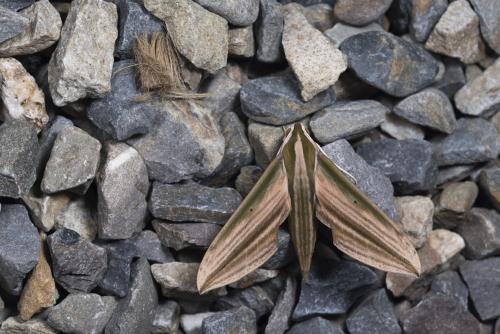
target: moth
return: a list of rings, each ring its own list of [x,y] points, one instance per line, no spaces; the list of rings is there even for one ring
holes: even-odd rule
[[[259,180],[218,234],[208,249],[199,267],[197,278],[198,292],[203,293],[234,282],[263,265],[278,249],[277,233],[280,226],[288,217],[289,231],[298,259],[303,278],[307,280],[316,240],[317,228],[315,218],[331,229],[333,244],[341,251],[359,261],[384,271],[414,275],[420,275],[420,261],[415,249],[407,237],[393,221],[375,204],[332,162],[310,136],[302,124],[295,124],[285,135],[283,142],[275,158],[266,169]]]

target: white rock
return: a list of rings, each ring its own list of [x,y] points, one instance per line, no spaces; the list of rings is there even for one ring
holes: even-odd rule
[[[444,229],[436,229],[430,233],[427,241],[430,248],[436,251],[436,252],[440,257],[441,264],[445,263],[461,251],[465,246],[465,242],[463,238],[458,234]]]

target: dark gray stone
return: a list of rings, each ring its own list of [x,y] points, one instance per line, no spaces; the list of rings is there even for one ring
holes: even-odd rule
[[[295,251],[293,247],[289,233],[283,229],[278,229],[278,249],[276,252],[262,267],[266,269],[276,270],[282,268],[291,262],[295,260]]]
[[[305,333],[324,334],[344,334],[344,331],[337,325],[331,321],[328,320],[321,317],[314,317],[314,318],[295,324],[286,334],[301,334]]]
[[[81,334],[95,334],[102,333],[114,310],[117,303],[113,297],[102,297],[93,293],[77,293],[70,294],[61,302],[48,310],[47,317],[47,321],[50,326],[64,333]]]
[[[39,145],[37,171],[39,177],[43,177],[43,173],[47,162],[50,156],[56,138],[60,131],[66,127],[73,126],[73,122],[63,116],[57,115],[42,131],[40,136]]]
[[[409,194],[418,192],[429,191],[435,187],[438,169],[434,154],[433,146],[428,142],[424,140],[410,139],[400,141],[391,139],[383,139],[372,142],[361,144],[356,152],[362,157],[372,166],[379,168],[392,182],[396,191],[400,194]]]
[[[158,236],[155,232],[148,230],[144,230],[139,234],[131,239],[132,242],[136,248],[138,257],[143,257],[150,261],[154,262],[163,263],[175,261],[171,253],[168,248],[164,247],[161,242]]]
[[[212,188],[200,185],[196,183],[178,184],[165,184],[154,182],[149,204],[149,209],[154,217],[174,221],[195,221],[220,224],[224,224],[241,202],[241,197],[235,189],[227,187],[221,188]]]
[[[23,15],[4,7],[0,5],[0,43],[8,40],[24,32],[24,30],[28,27],[29,23],[29,19]]]
[[[262,168],[258,166],[250,165],[248,166],[243,166],[240,170],[240,172],[237,177],[235,181],[235,187],[238,192],[243,196],[241,197],[246,197],[261,176],[263,172]]]
[[[277,125],[281,125],[293,122],[301,119],[331,104],[335,101],[335,96],[332,90],[328,89],[320,93],[307,102],[302,101],[300,90],[298,83],[291,75],[272,76],[259,78],[251,80],[242,85],[240,93],[241,104],[243,113],[253,120],[268,124]]]
[[[284,57],[281,44],[283,29],[283,10],[282,5],[275,0],[260,0],[260,12],[256,27],[256,37],[257,49],[256,56],[259,61],[272,63],[281,61]]]
[[[203,100],[212,110],[214,117],[219,121],[226,113],[239,111],[239,97],[241,84],[228,75],[228,71],[222,70],[217,72],[211,80],[201,90],[209,95]]]
[[[392,29],[396,35],[402,35],[408,32],[409,23],[410,19],[411,3],[412,0],[393,0],[392,4],[387,13],[387,17],[391,23],[391,31]]]
[[[0,287],[10,294],[16,295],[20,295],[23,285],[23,281],[26,276],[35,266],[38,263],[40,243],[40,238],[37,230],[30,220],[28,212],[23,205],[5,204],[1,206],[0,217]]]
[[[333,42],[336,47],[339,47],[344,40],[348,38],[357,34],[369,31],[385,31],[378,23],[372,23],[366,26],[358,27],[352,26],[338,22],[331,28],[325,31],[324,34]]]
[[[146,259],[141,258],[132,265],[131,283],[126,297],[120,300],[110,320],[106,326],[105,334],[127,334],[131,333],[138,334],[150,334],[152,324],[156,307],[158,303],[158,298],[156,288],[152,279],[150,267]]]
[[[116,140],[124,140],[138,134],[146,134],[153,127],[154,121],[160,110],[158,106],[144,99],[141,100],[142,93],[137,85],[135,62],[131,60],[122,60],[124,61],[115,62],[113,68],[113,75],[111,79],[111,91],[102,98],[94,100],[90,103],[87,109],[87,116],[94,125],[108,134]],[[128,0],[127,3],[135,3]],[[133,6],[141,6],[137,4]]]
[[[481,189],[489,200],[498,211],[500,211],[500,167],[494,166],[495,167],[486,168],[481,171],[479,175],[479,185]]]
[[[265,315],[270,313],[274,307],[274,301],[273,296],[260,285],[256,285],[248,288],[232,290],[228,295],[220,298],[216,301],[214,307],[218,310],[229,310],[244,306],[253,310],[258,320]]]
[[[230,23],[237,26],[247,26],[256,21],[259,10],[259,0],[234,0],[230,1],[216,0],[218,1],[210,0],[196,0],[196,2],[212,12],[219,15],[225,19]]]
[[[389,8],[393,0],[339,0],[335,3],[334,12],[335,17],[344,22],[352,25],[361,26],[365,25],[376,20],[384,14]]]
[[[348,173],[355,179],[357,187],[370,198],[393,219],[397,220],[398,216],[394,201],[394,189],[389,178],[384,175],[380,169],[371,166],[360,156],[356,153],[348,142],[342,139],[322,147],[323,150],[332,162]]]
[[[443,166],[461,164],[470,164],[488,161],[496,158],[500,152],[499,135],[496,128],[493,123],[481,118],[460,118],[457,122],[457,128],[453,133],[445,137],[438,138],[433,142],[435,147],[436,157],[439,166]]]
[[[500,1],[496,0],[470,0],[471,3],[475,11],[479,18],[481,33],[483,37],[491,48],[498,54],[500,54],[500,13],[498,9],[500,5]]]
[[[201,330],[203,334],[237,333],[244,334],[257,334],[257,328],[256,317],[254,311],[244,306],[238,308],[213,314],[203,320]]]
[[[48,236],[47,240],[52,261],[52,267],[55,280],[65,289],[70,293],[77,292],[88,292],[95,288],[104,276],[107,268],[107,259],[106,250],[91,243],[83,238],[75,231],[63,228]]]
[[[285,288],[281,292],[277,299],[274,307],[270,316],[269,317],[268,322],[265,328],[265,334],[283,334],[289,327],[291,317],[293,309],[295,305],[296,296],[297,292],[297,284],[295,279],[291,277],[288,277],[285,284]]]
[[[455,93],[466,84],[466,76],[462,67],[462,63],[455,59],[451,58],[447,58],[443,60],[445,66],[445,70],[441,79],[436,82],[433,87],[437,88],[445,93],[448,97],[448,98],[452,99]]]
[[[410,11],[410,21],[409,28],[411,36],[418,42],[425,42],[435,24],[437,23],[442,14],[446,11],[448,4],[448,0],[441,0],[433,1],[425,0],[423,1],[412,1],[412,5]]]
[[[472,208],[466,215],[466,221],[465,221],[458,225],[457,231],[464,239],[466,246],[463,254],[470,259],[479,259],[500,253],[500,215],[495,211],[482,208]]]
[[[410,334],[440,334],[444,333],[455,334],[461,334],[466,333],[475,334],[479,334],[479,323],[477,320],[457,298],[440,294],[429,294],[425,299],[403,314],[402,321],[405,333]]]
[[[460,277],[458,273],[454,271],[447,271],[438,275],[433,279],[430,290],[435,293],[439,293],[457,298],[464,306],[466,309],[468,304],[468,295],[469,295],[467,287]]]
[[[36,157],[39,148],[36,129],[33,123],[23,120],[11,120],[4,123],[0,126],[0,168],[1,172],[0,179],[0,196],[18,198],[28,193],[36,178]]]
[[[349,38],[342,43],[341,50],[347,57],[349,66],[361,80],[393,96],[402,97],[412,94],[432,84],[438,71],[438,65],[436,61],[429,53],[419,46],[389,33],[372,31],[358,34]]]
[[[203,223],[199,222],[191,223],[177,223],[179,222],[170,223],[159,220],[153,220],[153,227],[157,233],[163,246],[179,250],[190,247],[198,247],[205,248],[209,246],[217,235],[221,228],[219,225],[210,223]]]
[[[164,333],[172,334],[177,333],[179,327],[180,315],[180,307],[178,303],[174,301],[170,300],[158,304],[155,310],[155,314],[152,322],[151,333],[154,334],[166,334]]]
[[[105,243],[98,243],[102,248],[106,249],[107,257],[107,268],[105,273],[101,280],[99,281],[98,286],[103,294],[121,297],[125,297],[128,291],[130,280],[131,265],[133,257],[137,255],[137,251],[133,243],[128,240],[117,241],[119,242]]]
[[[380,125],[385,119],[385,115],[390,110],[377,101],[369,100],[358,100],[349,102],[338,102],[314,114],[311,119],[310,126],[312,133],[317,140],[323,144],[327,144],[339,139],[344,138],[348,139],[356,137]]]
[[[36,0],[18,0],[14,1],[10,0],[0,0],[0,6],[4,7],[13,11],[18,11],[29,6],[33,4]]]

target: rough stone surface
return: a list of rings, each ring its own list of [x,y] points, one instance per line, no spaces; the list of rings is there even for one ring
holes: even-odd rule
[[[256,21],[259,11],[259,0],[232,0],[228,1],[220,0],[212,1],[214,0],[197,0],[195,1],[210,11],[221,16],[233,25],[240,26],[246,26],[250,25]]]
[[[482,190],[486,195],[490,201],[497,210],[500,209],[500,168],[496,167],[486,168],[482,170],[479,176],[479,184]]]
[[[29,24],[29,20],[25,16],[7,8],[0,6],[0,43],[4,43],[6,41],[23,33],[23,31],[27,28]]]
[[[274,306],[274,301],[277,297],[274,292],[267,289],[262,285],[256,285],[248,288],[233,290],[226,296],[220,298],[215,302],[214,307],[217,310],[229,310],[243,306],[245,306],[251,309],[255,312],[257,319],[258,319],[270,313]],[[269,283],[273,284],[273,280],[271,280]]]
[[[390,95],[402,97],[412,94],[432,84],[438,71],[438,65],[435,59],[427,52],[419,46],[386,32],[371,31],[355,35],[344,41],[341,46],[341,51],[348,57],[349,68],[353,70],[360,79]]]
[[[301,89],[301,95],[304,100],[308,101],[318,94],[334,84],[338,79],[341,73],[345,71],[347,67],[342,54],[321,32],[310,25],[305,17],[297,7],[289,6],[285,6],[284,26],[282,40],[285,56],[288,62],[299,82]]]
[[[252,334],[257,334],[257,326],[255,312],[247,307],[243,306],[236,309],[215,313],[203,319],[202,326],[202,333],[207,334],[231,333]]]
[[[500,54],[500,14],[498,10],[500,3],[498,0],[489,0],[485,1],[477,0],[470,0],[471,3],[476,13],[479,17],[480,27],[481,32],[483,37],[489,46],[498,54]]]
[[[222,70],[215,74],[212,80],[207,85],[203,91],[209,95],[204,100],[207,106],[212,109],[212,114],[217,120],[221,120],[226,113],[238,111],[240,107],[239,95],[241,84],[229,75],[229,70],[226,71]]]
[[[297,291],[297,282],[292,277],[288,277],[286,281],[284,289],[282,290],[275,303],[275,305],[270,316],[267,324],[265,328],[265,334],[283,334],[289,328],[290,320],[295,303]]]
[[[229,287],[239,289],[244,289],[252,286],[258,283],[261,283],[277,277],[279,274],[279,270],[271,270],[259,268],[244,276],[236,282],[229,284]]]
[[[363,26],[376,20],[384,14],[389,8],[392,2],[391,0],[377,0],[373,1],[367,0],[340,0],[335,3],[334,12],[335,17],[346,23],[358,26]]]
[[[27,211],[22,205],[10,204],[5,204],[1,206],[0,217],[0,285],[3,290],[13,295],[20,295],[23,285],[23,281],[26,276],[37,264],[39,257],[39,253],[40,237],[37,230],[31,222]]]
[[[71,199],[69,196],[63,193],[54,195],[36,194],[32,191],[21,198],[29,210],[34,224],[40,229],[46,232],[50,231],[54,226],[56,216],[67,206]]]
[[[180,314],[180,308],[178,303],[170,300],[165,302],[159,303],[155,310],[155,314],[153,320],[151,329],[151,333],[156,334],[175,333],[179,330]]]
[[[123,240],[119,241],[106,243],[101,241],[97,244],[106,250],[107,258],[107,268],[105,273],[101,280],[99,281],[98,286],[101,292],[107,295],[112,295],[124,298],[127,295],[129,287],[131,270],[131,264],[133,259],[138,253],[133,243],[128,240]]]
[[[392,137],[398,140],[411,139],[424,139],[425,134],[423,129],[417,125],[410,122],[393,114],[385,114],[385,121],[380,125],[380,129]]]
[[[61,37],[49,63],[48,73],[50,90],[53,102],[59,107],[86,97],[100,97],[111,90],[110,80],[112,73],[114,44],[117,37],[117,22],[118,18],[116,7],[113,3],[100,0],[79,0],[73,1],[61,32]]]
[[[465,221],[458,225],[457,232],[464,238],[466,246],[464,253],[467,258],[474,259],[480,259],[488,256],[495,255],[500,253],[500,215],[495,211],[482,208],[473,208],[467,212]]]
[[[439,293],[457,298],[466,308],[468,304],[468,295],[469,295],[467,287],[460,277],[458,273],[454,271],[446,271],[436,276],[434,279],[433,279],[430,292]]]
[[[385,114],[390,111],[379,102],[371,100],[358,100],[349,102],[338,102],[314,114],[310,122],[310,127],[313,135],[322,144],[330,143],[341,138],[352,138],[360,135],[380,125],[385,119]]]
[[[39,178],[43,177],[43,173],[53,147],[53,145],[57,136],[62,129],[68,126],[72,126],[73,122],[65,117],[58,115],[52,119],[40,133],[39,144],[39,149],[37,159],[37,173]]]
[[[325,31],[324,33],[333,43],[336,47],[340,47],[343,41],[350,37],[360,33],[371,31],[383,31],[383,28],[377,23],[371,23],[365,26],[359,27],[352,26],[339,22],[331,28]]]
[[[215,313],[213,312],[202,312],[204,313],[188,314],[182,314],[180,320],[180,324],[182,329],[185,334],[200,334],[203,320],[213,314]]]
[[[174,259],[171,253],[167,248],[163,247],[157,234],[149,230],[145,230],[131,239],[136,249],[138,257],[143,257],[150,261],[160,263],[173,262]]]
[[[421,1],[417,0],[412,0],[410,8],[410,21],[409,28],[411,36],[418,42],[424,42],[426,41],[434,26],[437,23],[441,16],[446,10],[448,6],[448,1],[444,0],[425,0]]]
[[[293,326],[291,328],[287,333],[288,334],[312,333],[319,334],[345,334],[340,327],[332,322],[324,318],[320,317],[315,317],[313,318],[302,322],[297,323]]]
[[[77,194],[81,195],[86,193],[96,174],[100,158],[99,154],[101,147],[100,142],[79,128],[72,126],[61,130],[56,139],[49,159],[47,163],[41,185],[42,191],[49,194],[65,190],[69,190]]]
[[[439,256],[441,265],[445,263],[451,259],[457,254],[464,249],[465,243],[462,237],[458,234],[454,232],[444,229],[434,229],[429,235],[427,242],[430,248],[432,248]]]
[[[228,50],[228,24],[226,20],[219,16],[205,9],[193,1],[189,0],[145,0],[144,3],[146,9],[161,20],[165,22],[167,30],[177,50],[193,64],[197,67],[208,71],[213,74],[219,69],[226,66]],[[212,1],[211,4],[220,5],[229,4],[230,6],[236,2]],[[255,0],[244,2],[247,3],[255,3]],[[238,4],[243,2],[237,1]]]
[[[283,57],[283,53],[281,47],[282,36],[284,23],[284,18],[282,5],[277,0],[260,0],[260,12],[257,24],[256,34],[255,38],[257,43],[257,47],[256,56],[259,61],[271,63],[280,61]]]
[[[462,63],[456,59],[450,58],[443,59],[443,63],[445,66],[445,70],[441,78],[434,83],[433,87],[437,88],[443,92],[452,100],[457,91],[465,85],[466,81],[466,75],[462,67]]]
[[[251,24],[250,26],[233,28],[229,29],[229,35],[228,54],[238,57],[242,57],[249,58],[254,56],[255,52],[255,43],[254,38],[253,27]]]
[[[51,327],[43,320],[38,318],[34,319],[24,322],[16,317],[10,317],[1,323],[0,334],[57,334],[57,331]]]
[[[243,196],[241,197],[246,197],[261,176],[263,172],[262,168],[258,166],[248,165],[250,166],[243,166],[240,170],[240,172],[237,177],[235,181],[235,187],[238,192]]]
[[[289,233],[282,229],[278,229],[278,249],[274,255],[270,258],[263,264],[262,268],[276,270],[282,268],[291,262],[295,260],[295,251],[293,247]]]
[[[169,223],[158,220],[153,220],[153,227],[157,233],[163,246],[179,250],[190,247],[207,248],[212,242],[222,227],[212,223],[202,223],[198,222],[194,223]]]
[[[435,200],[436,205],[435,218],[439,225],[449,228],[453,228],[462,221],[466,212],[471,209],[478,195],[479,191],[477,185],[471,181],[466,181],[464,182],[456,182],[446,185],[442,191]]]
[[[403,197],[397,197],[395,201],[396,207],[397,207],[403,231],[408,235],[412,243],[416,248],[420,248],[425,242],[431,230],[432,230],[433,222],[434,204],[430,198],[422,196],[405,196]]]
[[[89,202],[89,201],[84,198],[79,198],[70,202],[55,218],[55,229],[61,229],[66,228],[75,231],[83,238],[89,240],[94,240],[97,233],[97,223],[94,215],[94,211]]]
[[[254,151],[256,163],[259,167],[264,168],[273,160],[282,142],[284,131],[282,127],[261,124],[259,123],[253,122],[249,124],[248,129],[249,142]]]

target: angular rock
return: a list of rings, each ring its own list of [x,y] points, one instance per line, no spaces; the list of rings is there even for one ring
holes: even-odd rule
[[[500,14],[497,9],[500,4],[497,0],[490,0],[486,1],[476,0],[470,0],[471,3],[476,13],[479,17],[480,27],[481,32],[483,37],[491,48],[498,54],[500,54]]]
[[[436,221],[442,226],[448,228],[455,228],[459,223],[463,221],[464,215],[467,211],[471,209],[478,195],[479,190],[476,184],[471,181],[461,182],[451,183],[445,186],[445,187],[441,193],[435,200],[436,205],[435,216]]]
[[[457,231],[464,239],[466,245],[464,255],[470,259],[481,259],[492,255],[496,255],[500,253],[500,215],[495,211],[482,208],[473,208],[467,212],[465,221],[458,225]]]
[[[1,115],[4,120],[17,119],[21,118],[27,120],[35,125],[38,132],[48,123],[49,119],[45,107],[45,101],[43,92],[38,86],[33,77],[28,73],[20,62],[13,58],[0,58],[0,77],[2,81],[0,85],[0,93],[3,104],[1,111]]]
[[[434,204],[430,198],[422,196],[406,196],[402,197],[398,197],[394,200],[397,207],[403,231],[408,235],[412,243],[416,248],[420,248],[425,242],[432,229],[433,223]]]
[[[298,82],[292,78],[290,74],[285,75],[263,77],[251,80],[242,85],[240,93],[241,105],[243,113],[251,119],[263,123],[275,125],[284,125],[304,118],[310,114],[315,112],[331,104],[336,100],[332,90],[327,90],[318,94],[308,102],[304,102],[300,95],[300,90]]]
[[[315,317],[308,320],[294,324],[291,328],[287,333],[288,334],[314,333],[317,334],[344,334],[344,331],[337,325],[331,321],[320,317]]]
[[[203,319],[202,326],[202,333],[207,334],[213,334],[237,332],[243,334],[257,334],[257,323],[255,313],[254,311],[244,306],[235,309],[216,313],[215,313]]]
[[[486,168],[482,170],[479,176],[479,184],[482,190],[486,195],[495,208],[498,210],[500,209],[500,168],[496,167]]]
[[[409,28],[411,36],[418,42],[424,42],[426,41],[434,26],[437,23],[441,16],[446,10],[448,6],[448,2],[445,0],[441,0],[433,1],[425,0],[423,1],[410,1],[411,4],[410,9],[410,21]]]
[[[332,27],[336,21],[333,14],[333,8],[331,4],[325,3],[318,3],[303,7],[298,7],[304,15],[309,23],[315,28],[322,32]]]
[[[382,27],[377,23],[371,23],[365,26],[358,27],[352,26],[339,22],[331,28],[325,31],[324,33],[333,43],[336,47],[340,47],[343,41],[350,37],[360,33],[371,31],[384,31]]]
[[[25,16],[7,8],[0,5],[0,43],[7,41],[23,33],[23,31],[27,28],[29,24],[29,20]]]
[[[132,265],[131,283],[126,297],[120,300],[110,320],[106,326],[105,333],[112,334],[126,334],[130,333],[141,334],[150,334],[150,330],[153,321],[155,309],[158,303],[158,298],[155,286],[151,274],[150,267],[146,259],[141,258]]]
[[[229,76],[228,71],[223,71],[221,70],[215,74],[212,80],[207,85],[203,91],[207,93],[208,96],[204,100],[206,105],[212,109],[212,114],[218,121],[227,113],[236,111],[240,108],[239,96],[241,84]]]
[[[230,310],[244,306],[253,310],[257,318],[258,319],[270,313],[274,306],[274,300],[277,296],[274,296],[260,285],[256,285],[245,289],[231,291],[229,294],[218,299],[214,305],[215,310]]]
[[[22,205],[12,204],[3,204],[0,213],[0,285],[3,290],[13,295],[20,295],[23,285],[23,281],[26,276],[37,264],[39,257],[39,253],[40,237],[37,230],[31,222],[27,211]]]
[[[445,229],[434,229],[429,235],[427,242],[430,248],[431,248],[439,255],[440,261],[442,264],[453,258],[457,254],[465,248],[465,243],[463,239],[459,234],[449,231]]]
[[[49,194],[65,190],[71,191],[77,194],[82,195],[86,193],[96,174],[99,162],[99,154],[101,147],[100,142],[79,128],[72,126],[61,130],[56,139],[49,159],[47,163],[41,185],[42,192]]]
[[[50,326],[64,333],[85,334],[95,334],[102,333],[113,312],[117,303],[113,297],[102,297],[93,293],[75,293],[69,295],[62,301],[48,311],[47,317],[47,321]]]
[[[255,37],[257,45],[256,57],[259,61],[269,63],[279,62],[283,58],[283,54],[281,45],[284,21],[283,9],[281,4],[275,0],[260,0],[260,12],[256,27],[256,35]]]
[[[282,229],[278,229],[278,249],[274,255],[265,262],[262,266],[262,268],[276,270],[282,268],[291,262],[295,260],[295,251],[293,247],[289,233]]]
[[[177,251],[182,249],[191,247],[208,248],[222,227],[212,223],[202,223],[198,222],[192,223],[169,223],[158,220],[153,220],[152,224],[162,243],[165,247],[172,248]]]
[[[432,84],[438,71],[438,65],[435,59],[426,51],[419,46],[386,32],[371,31],[352,36],[343,42],[340,49],[347,57],[349,64],[349,68],[353,70],[360,79],[392,96],[403,97],[414,93]]]
[[[131,239],[132,242],[136,248],[138,257],[143,257],[150,261],[160,263],[173,262],[174,259],[170,251],[162,245],[159,238],[157,234],[152,231],[144,230],[139,234]]]
[[[225,144],[224,138],[220,132],[215,119],[212,116],[210,110],[193,101],[183,102],[176,102],[168,101],[161,103],[162,112],[151,131],[142,137],[129,139],[128,143],[136,149],[144,160],[148,168],[149,178],[168,183],[172,183],[194,177],[204,177],[210,175],[222,161]],[[176,140],[172,141],[172,133],[176,133]]]
[[[385,121],[380,125],[380,129],[392,137],[398,140],[411,139],[424,139],[425,134],[423,129],[416,125],[408,121],[393,114],[385,114]]]
[[[173,1],[175,0],[145,0],[144,5],[146,9],[165,23],[168,32],[176,49],[194,65],[211,73],[215,73],[219,69],[226,66],[228,50],[228,25],[226,20],[219,16],[205,9],[193,1],[189,0]],[[211,4],[224,6],[226,2],[221,1],[213,2],[212,0]],[[245,4],[255,3],[255,0],[250,1],[245,1]],[[232,1],[227,3],[229,7],[236,2]],[[238,9],[239,13],[244,11]]]
[[[174,221],[195,221],[220,224],[224,224],[241,202],[241,197],[235,189],[227,187],[221,188],[211,188],[194,183],[180,184],[165,184],[154,182],[153,189],[150,198],[149,207],[150,211],[154,217]]]
[[[154,334],[175,333],[178,331],[180,319],[180,308],[178,303],[170,300],[165,302],[158,304],[155,310],[155,314],[153,320],[151,329],[151,333]]]
[[[248,165],[250,166],[243,166],[240,170],[240,172],[237,177],[235,181],[235,187],[238,192],[243,196],[241,197],[246,197],[261,176],[264,170],[258,166]]]
[[[227,285],[232,288],[240,289],[244,289],[252,286],[258,283],[261,283],[277,277],[279,274],[279,270],[270,270],[266,269],[258,268],[243,277],[237,281]]]
[[[390,111],[379,102],[371,100],[359,100],[348,102],[338,102],[314,114],[310,122],[310,126],[312,133],[317,140],[323,144],[327,144],[342,138],[353,138],[362,134],[380,125],[385,119],[385,114]]]
[[[40,133],[39,144],[39,149],[37,159],[37,171],[38,177],[42,178],[45,167],[48,160],[53,147],[53,145],[57,136],[62,129],[68,126],[72,126],[73,122],[62,116],[58,115],[52,119]]]
[[[444,58],[443,62],[445,66],[445,70],[442,76],[442,78],[436,81],[433,86],[443,92],[447,95],[449,99],[453,99],[456,92],[465,85],[466,81],[466,75],[462,67],[462,63],[456,59],[450,58]]]
[[[209,0],[197,0],[195,1],[210,11],[221,16],[233,25],[240,26],[247,26],[256,21],[259,11],[259,0],[235,0],[227,1],[219,0],[215,1]]]
[[[484,57],[484,45],[481,40],[479,28],[479,18],[466,0],[459,0],[449,4],[446,10],[434,27],[425,44],[425,48],[431,51],[455,58],[459,58],[463,62],[467,64],[478,62]]]
[[[297,285],[296,281],[292,277],[288,277],[285,284],[285,287],[280,294],[277,299],[274,307],[270,316],[269,317],[268,322],[265,328],[265,334],[283,334],[289,328],[290,320],[295,303],[297,291]]]
[[[490,122],[481,118],[462,118],[457,121],[457,128],[453,133],[445,137],[441,137],[433,141],[437,163],[442,166],[461,164],[468,164],[488,161],[496,158],[500,151],[500,146],[498,143],[499,134],[495,126]]]
[[[460,277],[458,273],[454,271],[447,271],[438,275],[433,279],[431,287],[431,292],[435,293],[439,293],[457,298],[466,308],[468,304],[468,295],[469,295],[467,287]]]
[[[250,58],[254,56],[255,52],[255,44],[253,31],[253,27],[251,24],[250,26],[233,28],[229,29],[229,34],[228,51],[229,55],[232,55],[238,57]]]
[[[94,209],[91,207],[89,201],[81,197],[72,201],[55,217],[55,229],[69,229],[75,231],[83,238],[89,240],[94,240],[97,233],[97,223],[93,213]]]
[[[45,232],[50,231],[54,226],[56,216],[67,206],[71,199],[69,196],[63,193],[54,195],[36,194],[32,191],[21,198],[30,211],[33,222],[37,227]]]
[[[255,159],[258,166],[264,169],[273,160],[282,142],[284,131],[282,127],[261,124],[253,122],[249,124],[248,129],[249,142],[255,153]]]
[[[341,73],[345,71],[347,66],[342,54],[321,32],[310,25],[304,16],[297,7],[287,6],[285,10],[283,35],[282,42],[285,56],[300,85],[302,98],[306,101],[310,100],[319,93],[325,90],[334,84],[338,79]]]
[[[456,120],[452,105],[447,96],[439,90],[434,88],[428,88],[413,95],[409,96],[401,101],[394,107],[393,112],[397,115],[413,123],[432,128],[448,134],[452,133],[456,127]]]
[[[392,182],[397,192],[401,194],[410,194],[415,192],[428,191],[434,188],[436,182],[437,172],[437,164],[434,155],[433,147],[429,142],[422,140],[411,139],[399,141],[391,139],[384,139],[369,143],[361,144],[356,152],[372,166],[379,168]]]
[[[88,292],[95,288],[104,275],[107,268],[107,258],[105,249],[99,247],[80,237],[77,232],[63,228],[50,235],[47,239],[52,260],[54,275],[57,282],[70,293],[75,292]]]
[[[16,317],[10,317],[1,323],[0,334],[57,334],[58,332],[47,324],[44,320],[38,318],[34,319],[24,322]]]
[[[384,14],[389,8],[392,2],[391,0],[378,0],[374,1],[366,0],[340,0],[335,3],[334,12],[335,17],[346,23],[357,26],[363,26],[376,20]]]
[[[107,295],[112,295],[120,297],[124,297],[127,295],[129,286],[131,269],[131,265],[133,258],[138,253],[133,243],[128,240],[122,240],[117,242],[105,243],[98,243],[102,248],[106,249],[107,259],[107,268],[105,273],[101,280],[99,281],[98,286],[102,292]]]
[[[0,44],[0,56],[7,57],[33,54],[48,48],[59,40],[62,24],[62,20],[56,8],[47,0],[39,0],[19,13],[23,15],[28,19],[29,25],[24,29],[22,33]]]
[[[4,123],[0,126],[0,196],[19,198],[28,193],[29,190],[36,180],[36,166],[33,162],[35,161],[39,146],[35,126],[30,122],[23,120],[11,120]]]

